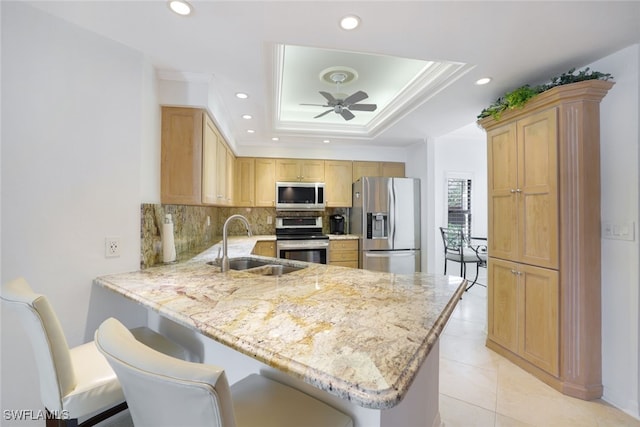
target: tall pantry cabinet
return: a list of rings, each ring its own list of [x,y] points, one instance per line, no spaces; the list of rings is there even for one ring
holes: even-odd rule
[[[600,219],[600,178],[599,103],[614,83],[598,80],[591,80],[553,88],[535,97],[522,109],[504,112],[501,119],[485,118],[477,122],[487,131],[488,185],[488,346],[563,393],[583,399],[595,399],[602,395],[601,368]]]

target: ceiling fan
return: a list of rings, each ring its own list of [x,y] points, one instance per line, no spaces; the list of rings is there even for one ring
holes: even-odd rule
[[[357,103],[369,97],[364,91],[358,91],[344,98],[337,98],[329,92],[319,91],[320,94],[327,100],[327,104],[299,104],[302,105],[319,106],[329,108],[329,109],[313,118],[319,118],[331,112],[334,112],[341,115],[347,122],[356,116],[350,111],[375,111],[378,105],[374,104],[359,104]],[[338,72],[331,74],[330,79],[336,83],[337,87],[337,92],[339,95],[340,84],[348,77],[343,73]]]

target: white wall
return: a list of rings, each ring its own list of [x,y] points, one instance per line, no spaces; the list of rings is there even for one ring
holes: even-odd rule
[[[20,2],[1,2],[2,14],[2,188],[1,265],[0,282],[24,275],[36,291],[47,295],[58,315],[70,345],[74,346],[88,340],[101,320],[108,315],[117,316],[131,326],[146,322],[146,313],[137,306],[92,285],[92,279],[99,275],[138,269],[140,248],[140,207],[142,187],[141,173],[160,176],[142,157],[143,146],[147,148],[160,124],[152,108],[156,107],[152,70],[141,55],[118,44],[46,15]],[[2,309],[1,336],[2,409],[42,409],[32,351],[14,315]],[[120,236],[122,257],[109,259],[104,257],[105,236]],[[157,191],[147,186],[146,194]]]
[[[487,162],[486,133],[474,123],[472,123],[447,135],[437,138],[434,143],[434,186],[433,190],[434,206],[435,263],[433,273],[442,273],[444,265],[443,248],[442,240],[437,227],[447,226],[447,179],[449,175],[468,175],[472,180],[472,236],[487,237]],[[448,263],[448,273],[453,274],[459,271],[459,263]],[[474,274],[475,270],[471,267],[468,274]]]
[[[602,240],[602,305],[603,373],[604,399],[640,419],[639,388],[639,293],[640,275],[639,271],[640,253],[638,237],[639,189],[639,151],[640,131],[638,123],[640,115],[640,45],[634,45],[589,65],[591,69],[612,74],[616,83],[601,103],[601,186],[602,190],[601,213],[602,221],[621,222],[634,222],[636,229],[635,241]]]

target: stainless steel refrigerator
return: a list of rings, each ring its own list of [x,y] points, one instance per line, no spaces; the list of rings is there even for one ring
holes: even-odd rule
[[[359,266],[364,269],[396,273],[412,273],[420,271],[421,258],[420,251],[420,179],[410,178],[363,177],[353,184],[353,201],[350,217],[351,234],[359,235],[360,251]]]

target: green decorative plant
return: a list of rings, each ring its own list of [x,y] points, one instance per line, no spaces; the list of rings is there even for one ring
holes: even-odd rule
[[[499,98],[477,116],[480,119],[491,116],[496,120],[500,119],[502,112],[513,109],[522,108],[531,99],[537,95],[554,87],[578,82],[588,80],[609,80],[614,78],[611,74],[591,71],[588,67],[576,74],[574,68],[565,73],[551,79],[550,83],[540,85],[533,87],[525,85],[505,94],[504,96]]]

